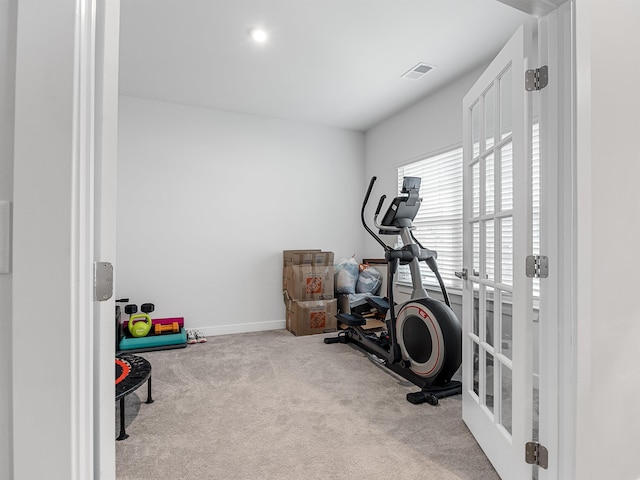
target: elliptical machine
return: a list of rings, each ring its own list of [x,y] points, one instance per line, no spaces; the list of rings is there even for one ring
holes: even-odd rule
[[[419,196],[421,179],[416,177],[404,177],[401,195],[393,199],[379,225],[378,217],[387,195],[380,198],[374,217],[374,224],[381,235],[401,235],[403,247],[395,249],[387,245],[366,223],[365,210],[376,179],[375,175],[371,180],[362,205],[361,220],[366,231],[383,247],[388,266],[387,273],[387,298],[367,297],[368,305],[385,317],[386,331],[375,333],[368,332],[362,328],[366,323],[366,318],[356,313],[341,313],[337,315],[338,320],[349,327],[339,333],[338,337],[325,338],[324,343],[352,343],[369,353],[374,361],[385,366],[420,387],[421,391],[408,393],[406,399],[413,404],[427,403],[437,405],[438,399],[462,393],[461,382],[450,380],[461,364],[462,350],[462,333],[460,323],[451,308],[444,283],[439,273],[436,260],[437,252],[423,247],[413,234],[412,222],[419,210],[422,200]],[[396,305],[393,297],[393,284],[398,265],[409,265],[413,289],[410,300],[404,304]],[[425,261],[437,278],[444,298],[444,302],[431,298],[423,286],[419,261]]]

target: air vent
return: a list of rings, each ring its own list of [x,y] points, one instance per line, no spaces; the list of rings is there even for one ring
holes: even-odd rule
[[[419,63],[413,67],[408,71],[400,77],[409,79],[416,80],[420,78],[435,67],[428,65],[424,63]]]

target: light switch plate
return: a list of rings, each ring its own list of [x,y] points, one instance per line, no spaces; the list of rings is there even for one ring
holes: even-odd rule
[[[11,230],[11,202],[7,201],[0,201],[0,274],[9,274],[11,270],[11,237],[12,239]]]

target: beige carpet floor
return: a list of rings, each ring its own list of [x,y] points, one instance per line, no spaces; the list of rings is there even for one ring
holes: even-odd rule
[[[306,479],[435,480],[474,479],[491,480],[499,478],[461,419],[461,397],[457,396],[440,400],[439,406],[413,405],[405,400],[406,392],[418,390],[412,384],[377,365],[352,346],[342,344],[324,345],[322,336],[295,337],[285,330],[208,337],[208,342],[181,349],[143,353],[152,365],[153,404],[145,404],[147,388],[143,387],[126,398],[126,428],[130,438],[116,443],[117,479],[130,479],[301,480]],[[116,429],[120,413],[116,406]]]

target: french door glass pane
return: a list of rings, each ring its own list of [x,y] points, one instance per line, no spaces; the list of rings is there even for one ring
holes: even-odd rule
[[[480,333],[479,328],[479,314],[480,316],[479,307],[479,285],[474,282],[474,288],[473,292],[474,296],[473,319],[473,328],[472,332],[474,336],[479,338]]]
[[[500,351],[507,358],[512,359],[512,295],[510,292],[500,291],[501,313],[500,325],[501,335]]]
[[[478,101],[471,109],[471,131],[473,151],[473,157],[475,158],[479,155],[480,151],[480,105]]]
[[[485,167],[485,214],[490,214],[494,212],[495,183],[495,168],[494,155],[492,154],[487,156],[484,163]]]
[[[500,423],[509,434],[512,434],[512,372],[509,367],[501,363],[500,365],[501,377],[501,408]]]
[[[495,338],[494,321],[493,300],[494,302],[494,290],[491,286],[485,286],[485,291],[485,342],[492,346],[494,345],[493,340]]]
[[[480,214],[480,169],[479,171],[480,165],[478,161],[472,166],[472,217],[477,218]]]
[[[495,274],[494,261],[495,256],[494,253],[495,249],[494,246],[495,242],[494,223],[494,219],[484,221],[485,231],[485,279],[494,280],[494,272]]]
[[[479,355],[479,344],[472,340],[473,348],[473,390],[478,398],[479,396],[479,360],[480,362]]]
[[[496,94],[494,85],[493,83],[484,96],[484,128],[485,146],[485,150],[492,148],[494,144],[495,130],[495,112]]]
[[[473,243],[472,248],[473,260],[472,262],[473,266],[473,270],[472,275],[475,276],[479,275],[480,269],[480,231],[479,222],[472,222],[472,241]]]
[[[504,139],[512,134],[512,76],[511,67],[501,78],[499,82],[500,94],[500,138]]]
[[[500,252],[501,260],[501,283],[511,286],[513,281],[513,220],[511,216],[501,218],[500,222],[501,248]]]
[[[512,143],[510,142],[502,147],[500,151],[501,169],[500,210],[503,211],[513,209],[513,158]]]
[[[485,366],[486,384],[485,395],[485,404],[489,410],[493,413],[494,411],[494,358],[489,352],[485,352]]]

